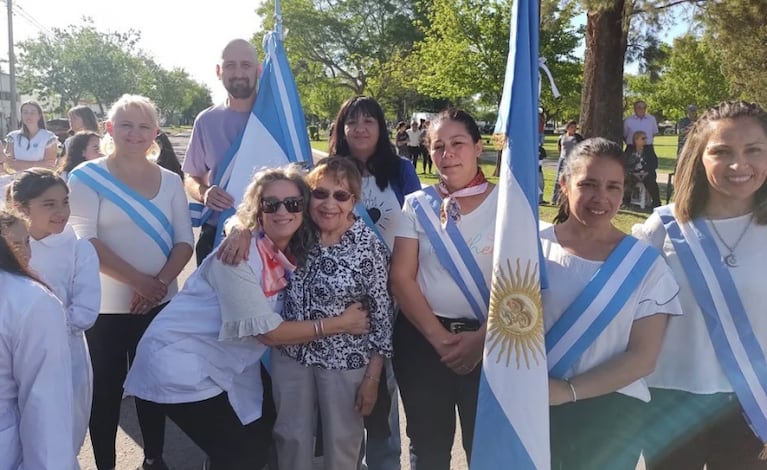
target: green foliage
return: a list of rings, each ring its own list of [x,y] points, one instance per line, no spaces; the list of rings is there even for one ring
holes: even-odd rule
[[[684,116],[686,104],[694,103],[702,107],[710,106],[729,97],[729,83],[722,73],[722,63],[719,53],[713,49],[710,42],[701,39],[691,34],[675,38],[670,48],[667,60],[658,64],[658,77],[655,82],[650,75],[631,76],[626,79],[629,94],[643,98],[648,104],[653,113],[669,119],[677,120]]]
[[[85,18],[81,24],[69,26],[65,29],[53,28],[53,36],[42,35],[19,43],[20,91],[29,93],[35,91],[53,104],[54,111],[61,113],[82,100],[94,100],[101,108],[101,113],[124,93],[140,92],[152,98],[166,117],[174,117],[195,103],[200,104],[203,100],[194,98],[204,90],[210,103],[209,91],[190,79],[187,73],[181,69],[165,70],[143,54],[136,46],[141,36],[137,31],[117,32],[104,32],[98,30],[91,19]]]

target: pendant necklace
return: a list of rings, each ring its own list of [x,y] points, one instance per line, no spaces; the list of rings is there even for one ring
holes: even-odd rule
[[[732,247],[726,243],[724,239],[719,232],[714,221],[715,220],[709,219],[709,221],[713,229],[715,234],[719,240],[729,252],[723,259],[724,263],[729,267],[738,267],[738,260],[734,252],[751,225],[754,217],[753,212],[751,217],[738,238]]]

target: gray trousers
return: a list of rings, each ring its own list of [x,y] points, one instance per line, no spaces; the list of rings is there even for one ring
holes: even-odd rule
[[[363,379],[366,368],[351,370],[328,370],[317,367],[307,367],[274,349],[272,356],[272,370],[273,390],[277,416],[273,431],[280,470],[311,470],[314,446],[314,438],[318,411],[321,417],[323,440],[324,468],[328,470],[356,470],[364,429],[363,417],[355,410],[356,393]]]

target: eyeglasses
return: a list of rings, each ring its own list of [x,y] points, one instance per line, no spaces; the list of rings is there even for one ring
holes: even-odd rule
[[[333,199],[339,202],[345,202],[352,198],[353,195],[349,192],[342,190],[338,190],[331,193],[329,190],[322,188],[317,188],[311,191],[312,197],[320,200],[324,200],[332,195]]]
[[[290,213],[298,213],[304,211],[304,201],[302,197],[290,197],[282,200],[274,199],[263,199],[260,205],[263,212],[268,214],[275,213],[279,210],[280,205],[284,205],[286,210]]]

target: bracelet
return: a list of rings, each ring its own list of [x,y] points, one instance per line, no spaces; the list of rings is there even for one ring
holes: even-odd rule
[[[319,324],[320,337],[323,338],[326,336],[325,330],[324,328],[324,324],[322,319],[320,319],[318,320]]]
[[[168,287],[168,283],[163,280],[158,276],[157,275],[154,279],[161,283],[164,287]]]
[[[569,379],[567,379],[563,380],[568,384],[571,392],[572,397],[572,401],[573,403],[577,402],[577,395],[575,387]]]
[[[364,376],[364,378],[367,378],[376,383],[380,383],[380,379],[376,378],[373,376],[369,374],[365,373]]]
[[[319,321],[317,320],[316,320],[311,323],[313,323],[315,339],[319,339],[320,337],[319,325]]]

